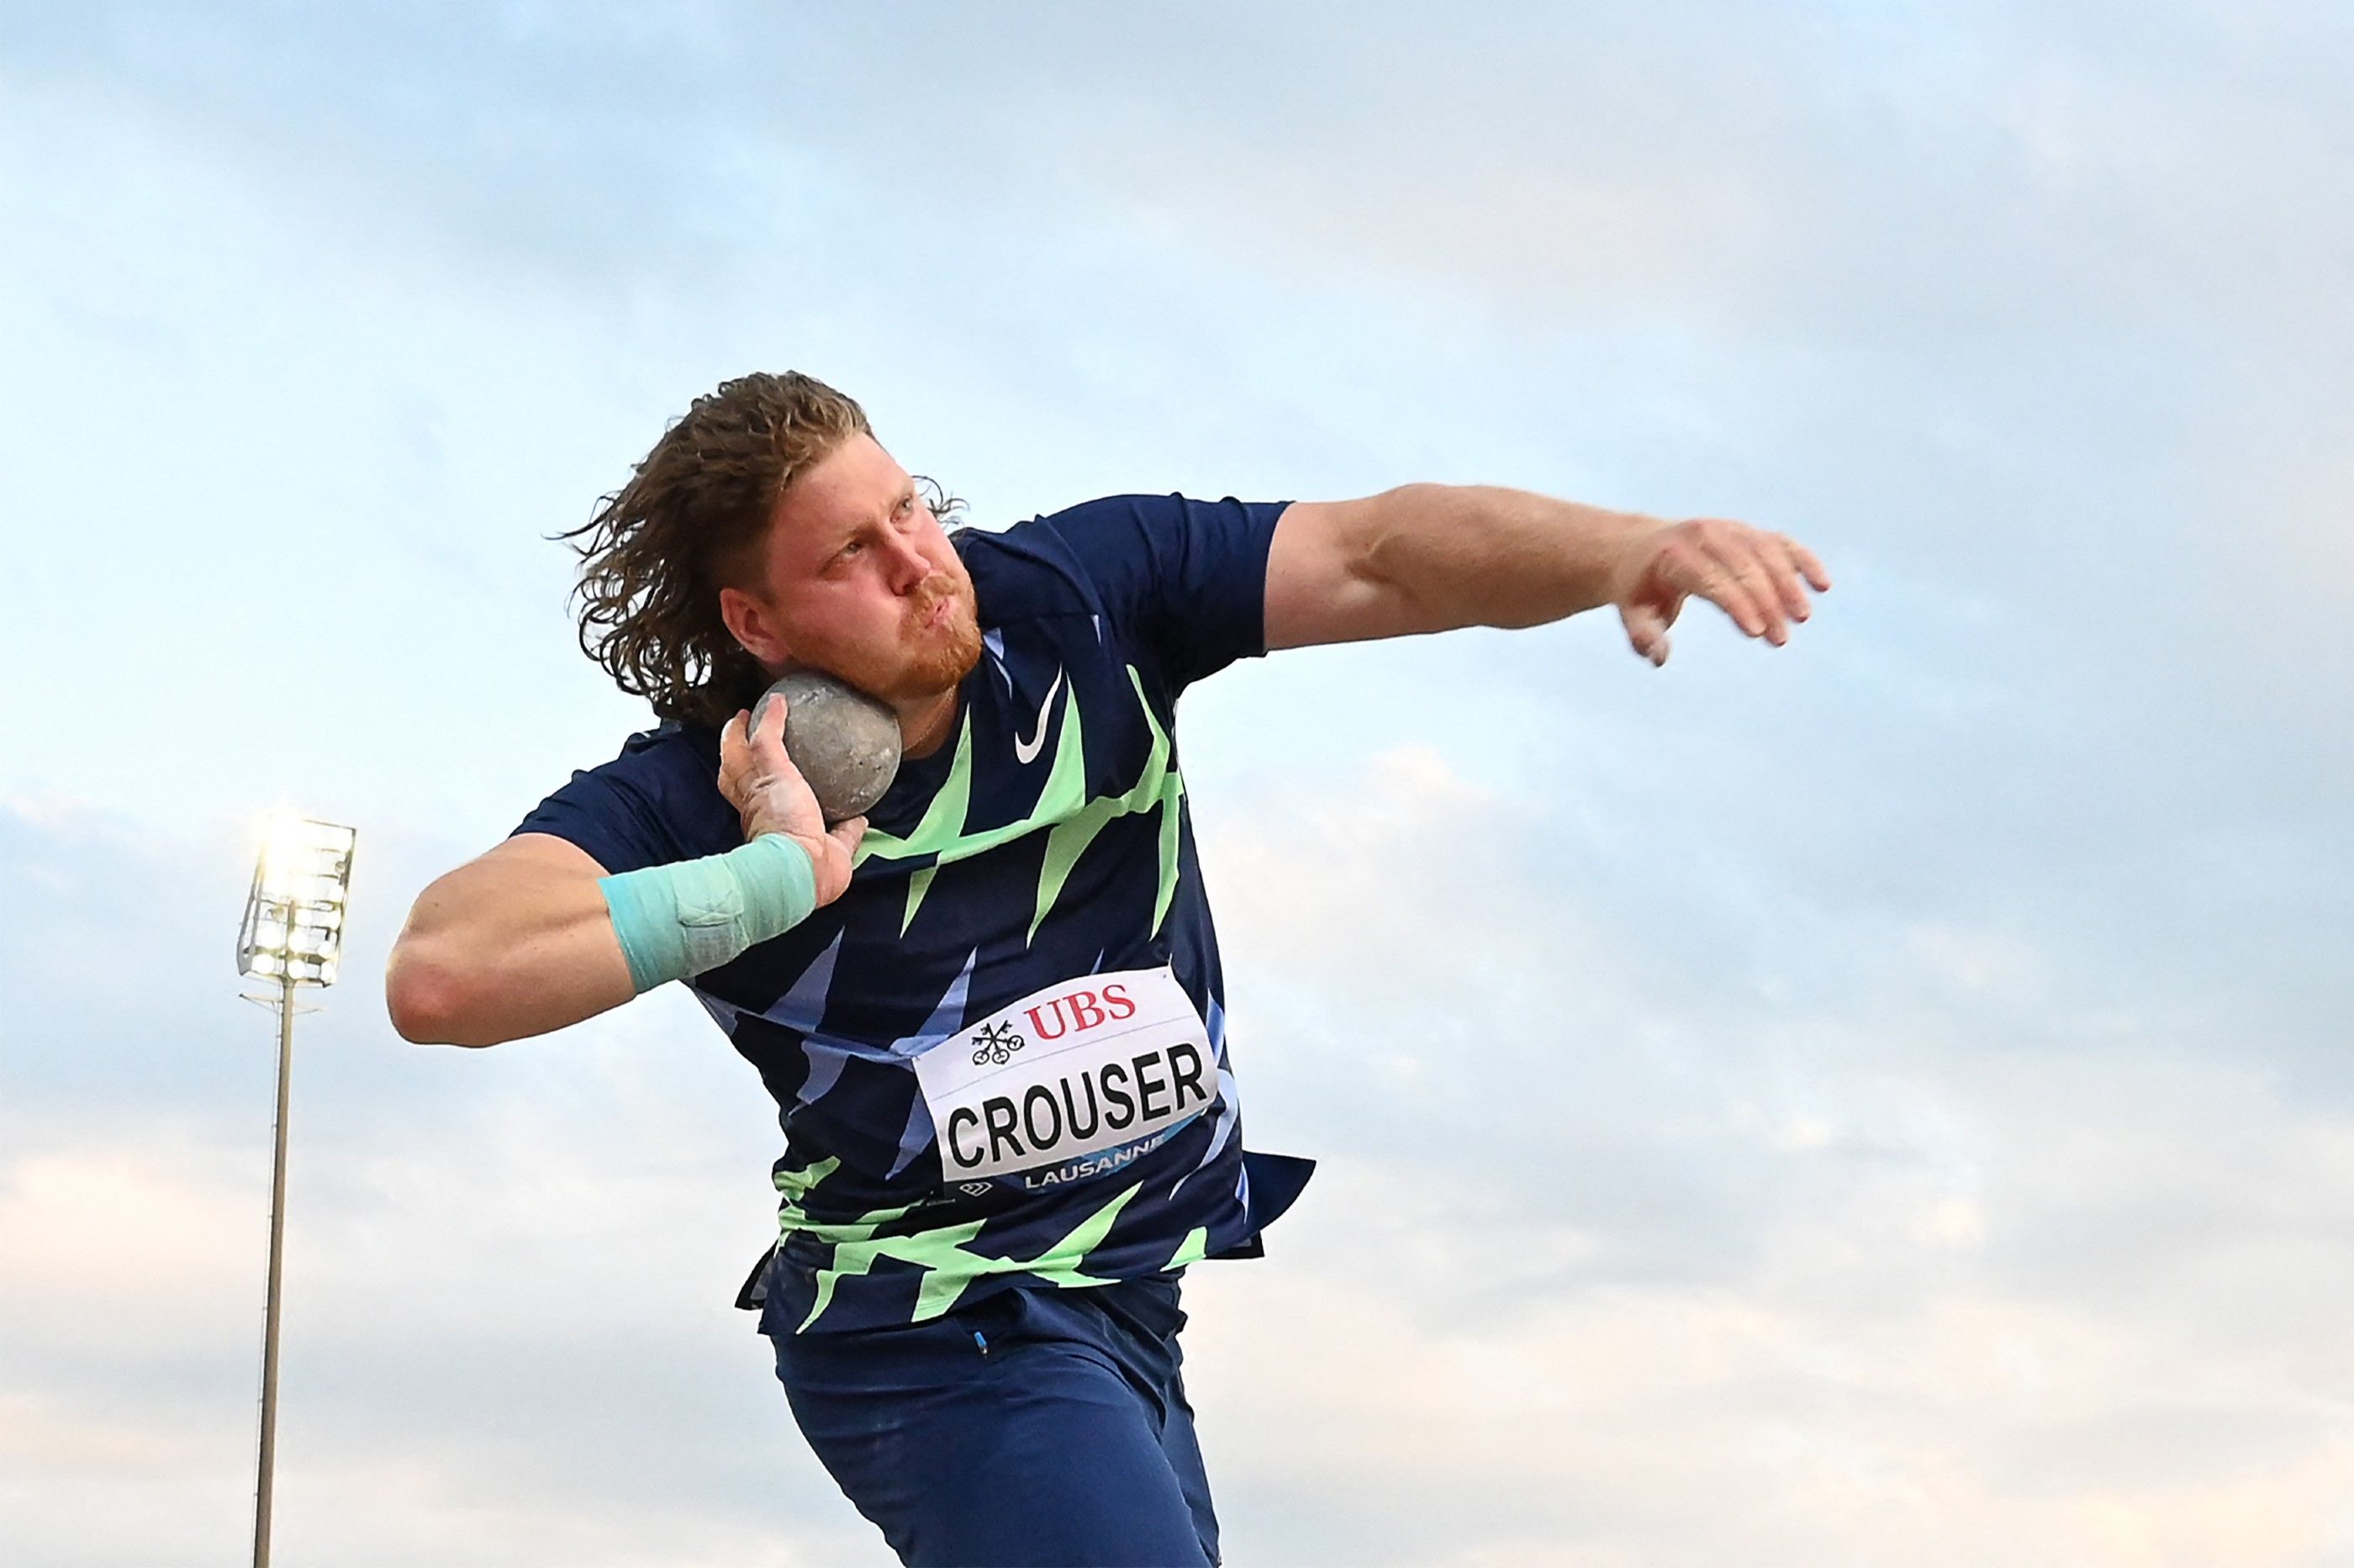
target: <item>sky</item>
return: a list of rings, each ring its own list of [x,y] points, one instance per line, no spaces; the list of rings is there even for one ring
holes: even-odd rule
[[[27,1564],[234,1563],[249,1553],[274,1062],[270,1018],[239,1001],[232,940],[263,818],[286,806],[358,828],[347,967],[297,1030],[275,1539],[279,1560],[355,1565],[886,1563],[888,1555],[801,1443],[735,1287],[773,1227],[774,1107],[678,987],[548,1038],[470,1054],[401,1043],[382,1008],[382,962],[414,896],[649,720],[578,651],[562,544],[693,397],[747,369],[803,369],[856,396],[886,447],[995,527],[1108,493],[1341,500],[1413,481],[1503,484],[1661,516],[1734,516],[1805,540],[1839,584],[1784,650],[1690,611],[1664,671],[1631,655],[1613,617],[1276,655],[1190,693],[1178,731],[1225,958],[1248,1141],[1321,1163],[1260,1260],[1191,1271],[1186,1369],[1232,1564],[2354,1564],[2354,16],[2323,3],[1406,5],[0,5],[0,1538]]]

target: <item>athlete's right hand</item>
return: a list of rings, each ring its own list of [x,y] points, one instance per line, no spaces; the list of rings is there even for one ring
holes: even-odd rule
[[[817,906],[823,906],[840,896],[849,885],[854,853],[868,824],[864,815],[847,819],[827,830],[815,796],[782,745],[787,705],[780,693],[769,704],[758,731],[749,730],[749,711],[741,712],[722,729],[719,789],[739,812],[747,842],[762,832],[780,832],[802,846],[812,861]]]

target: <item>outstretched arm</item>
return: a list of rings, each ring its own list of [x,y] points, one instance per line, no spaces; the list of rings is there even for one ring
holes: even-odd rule
[[[1269,649],[1384,638],[1470,626],[1524,627],[1542,624],[1606,604],[1617,606],[1635,652],[1660,665],[1669,655],[1669,631],[1688,596],[1715,602],[1745,633],[1779,645],[1787,640],[1789,623],[1809,616],[1807,587],[1827,591],[1830,579],[1813,554],[1789,538],[1721,518],[1669,522],[1498,487],[1416,483],[1353,502],[1293,503],[1279,519],[1271,543],[1266,598],[1266,634]]]

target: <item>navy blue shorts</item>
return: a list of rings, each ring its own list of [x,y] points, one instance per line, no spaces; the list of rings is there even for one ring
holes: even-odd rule
[[[843,1491],[907,1565],[1068,1565],[1200,1568],[1218,1563],[1216,1520],[1181,1376],[1179,1284],[1166,1277],[1090,1287],[1007,1289],[929,1322],[857,1331],[773,1336],[779,1374],[802,1433]]]

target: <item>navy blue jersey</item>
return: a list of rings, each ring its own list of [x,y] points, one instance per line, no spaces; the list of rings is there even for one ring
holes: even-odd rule
[[[775,1170],[782,1222],[761,1323],[765,1332],[846,1330],[923,1320],[1009,1286],[1075,1287],[1172,1272],[1204,1256],[1255,1251],[1257,1229],[1297,1192],[1300,1167],[1251,1192],[1225,1024],[1222,974],[1174,740],[1174,704],[1188,683],[1265,650],[1264,594],[1269,540],[1284,504],[1120,495],[991,532],[965,528],[951,536],[973,582],[985,653],[962,683],[953,740],[903,768],[870,818],[847,893],[799,926],[688,983],[776,1098],[787,1144]],[[724,852],[743,842],[737,812],[717,790],[717,733],[673,722],[631,737],[615,760],[576,775],[516,828],[574,842],[611,874]]]

